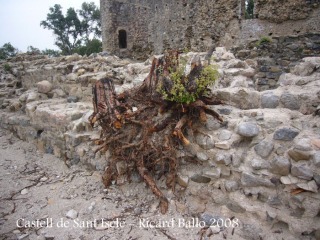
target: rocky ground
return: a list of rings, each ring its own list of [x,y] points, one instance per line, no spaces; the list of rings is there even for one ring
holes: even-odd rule
[[[195,124],[194,129],[186,134],[192,143],[189,148],[183,148],[176,154],[180,164],[177,187],[174,193],[166,189],[164,179],[157,179],[157,183],[170,201],[169,211],[165,216],[159,213],[158,200],[135,173],[127,180],[123,174],[127,166],[121,162],[116,166],[120,176],[111,188],[104,189],[101,179],[102,172],[108,165],[109,154],[94,154],[95,147],[91,140],[98,136],[99,131],[88,126],[88,116],[92,113],[91,96],[91,85],[106,75],[115,79],[117,91],[137,85],[145,78],[150,67],[150,60],[143,63],[137,63],[111,56],[98,55],[89,57],[71,56],[51,59],[37,56],[22,56],[1,63],[0,102],[0,173],[0,233],[1,239],[219,239],[320,239],[320,120],[319,116],[320,92],[320,58],[305,58],[289,72],[281,75],[276,89],[260,92],[256,90],[257,59],[241,61],[223,48],[217,48],[213,55],[221,77],[213,89],[213,93],[224,101],[225,105],[215,107],[225,120],[222,125],[210,117],[206,124]],[[188,53],[186,57],[190,59],[197,53]],[[206,53],[198,53],[203,59]]]
[[[0,170],[1,205],[0,210],[1,217],[0,222],[0,239],[130,239],[180,239],[184,237],[192,239],[199,239],[205,223],[212,224],[211,219],[216,219],[226,220],[217,208],[214,215],[206,213],[200,216],[193,216],[185,212],[188,204],[184,202],[186,197],[184,191],[179,191],[171,202],[170,211],[167,215],[163,216],[158,212],[158,201],[139,179],[121,186],[113,186],[104,190],[99,171],[87,170],[83,165],[74,165],[69,168],[64,162],[50,154],[40,154],[33,144],[27,143],[18,139],[10,132],[0,129],[0,155],[1,159]],[[221,228],[211,227],[206,234],[215,234],[215,239],[239,239],[240,227],[244,223],[239,219],[234,219],[226,223],[228,227]],[[205,208],[199,203],[199,208]]]

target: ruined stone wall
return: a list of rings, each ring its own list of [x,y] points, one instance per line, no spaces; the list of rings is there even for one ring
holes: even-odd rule
[[[54,58],[50,58],[46,56],[34,56],[26,54],[21,54],[5,62],[0,60],[0,126],[14,132],[19,138],[34,144],[42,152],[53,154],[58,157],[68,159],[72,165],[80,161],[102,170],[106,167],[104,157],[94,154],[88,145],[90,138],[96,134],[88,123],[88,117],[92,112],[92,83],[107,76],[111,77],[116,85],[116,89],[135,86],[129,73],[139,75],[136,80],[141,83],[149,69],[148,65],[136,70],[136,64],[126,60],[121,60],[115,56],[93,55],[89,57],[83,57],[77,54]],[[84,152],[87,152],[88,156],[84,158]],[[6,71],[4,65],[8,66]]]
[[[148,42],[144,40],[148,38],[148,27],[146,19],[149,19],[148,14],[150,13],[148,4],[144,3],[144,4],[139,1],[133,1],[127,4],[126,1],[101,1],[101,5],[102,21],[105,24],[103,28],[103,48],[110,52],[111,52],[120,56],[126,56],[131,57],[131,52],[137,52],[138,56],[140,50],[146,54],[148,54]],[[119,30],[125,30],[127,34],[127,49],[120,49],[119,45],[118,34]],[[151,51],[154,49],[150,49]]]
[[[232,50],[236,56],[241,59],[257,59],[257,71],[254,77],[256,89],[260,91],[277,88],[281,83],[281,75],[285,73],[289,73],[291,68],[292,68],[301,61],[304,57],[312,57],[320,55],[320,33],[310,33],[297,36],[277,37],[271,37],[254,40],[247,44],[234,47]],[[262,39],[271,40],[263,43]],[[304,71],[308,71],[307,67]]]
[[[308,33],[320,33],[320,8],[315,6],[308,14],[308,17],[305,19],[293,20],[289,20],[279,23],[263,19],[263,17],[254,19],[249,19],[238,21],[231,21],[225,33],[220,40],[220,44],[229,48],[230,48],[236,45],[245,44],[253,40],[266,36],[270,37],[277,36],[283,36],[300,35]]]
[[[170,200],[170,209],[168,218],[187,218],[200,215],[203,219],[221,218],[226,219],[233,216],[240,221],[237,228],[214,228],[210,233],[216,239],[270,239],[271,234],[280,239],[320,239],[320,192],[320,57],[306,57],[294,67],[289,66],[291,73],[283,74],[283,84],[276,89],[258,92],[254,87],[255,73],[259,71],[259,60],[251,59],[242,60],[235,58],[233,54],[220,46],[213,53],[211,63],[217,66],[220,77],[213,89],[213,95],[224,101],[224,105],[212,107],[226,120],[222,125],[211,116],[206,123],[193,123],[193,130],[186,134],[190,142],[190,148],[186,147],[178,151],[176,156],[179,161],[179,167],[175,194],[169,191],[163,191]],[[69,166],[82,163],[102,173],[111,161],[109,152],[94,154],[97,147],[92,140],[99,138],[99,130],[90,126],[88,119],[93,110],[90,98],[91,84],[105,76],[112,78],[118,93],[141,82],[148,75],[152,59],[138,63],[133,63],[114,56],[99,56],[83,57],[76,55],[56,58],[25,56],[19,56],[4,62],[0,61],[0,128],[8,129],[24,140],[35,145],[40,152],[53,154],[61,159]],[[127,210],[141,202],[148,210],[140,216],[158,216],[155,200],[144,200],[143,196],[152,196],[150,189],[139,190],[132,186],[133,191],[139,193],[131,205],[132,198],[122,187],[111,187],[120,190],[125,203],[123,212],[129,215],[136,215]],[[171,228],[167,231],[178,231],[176,236],[187,239],[198,239],[201,229]],[[125,175],[127,163],[119,162],[116,169],[119,175],[115,183],[131,188]],[[182,55],[190,60],[198,55],[203,62],[206,53],[190,53]],[[289,38],[281,45],[289,47]],[[131,231],[128,226],[121,236]],[[109,188],[104,196],[112,196]],[[102,211],[102,217],[109,215]],[[141,238],[140,234],[132,236]]]
[[[103,48],[106,50],[121,56],[125,56],[141,58],[152,52],[158,54],[162,53],[166,48],[177,48],[182,50],[187,49],[192,50],[205,51],[209,49],[212,44],[218,40],[227,27],[230,20],[238,17],[238,0],[218,1],[195,1],[191,0],[177,1],[171,1],[163,0],[157,1],[137,0],[131,1],[115,0],[109,1],[101,0],[101,6],[103,29]],[[121,29],[126,30],[128,45],[127,49],[120,49],[118,42],[118,31]]]
[[[288,1],[284,0],[255,0],[255,11],[256,18],[263,20],[267,20],[273,22],[279,23],[290,20],[297,20],[304,19],[308,18],[313,9],[318,7],[318,5],[320,2],[319,0],[292,0]]]
[[[244,20],[244,0],[208,1],[210,0],[196,1],[192,0],[174,1],[161,0],[157,1],[143,0],[128,1],[124,0],[101,0],[101,4],[103,39],[103,49],[119,56],[144,59],[151,54],[160,54],[166,49],[171,48],[183,50],[202,51],[208,51],[213,45],[231,47],[240,43],[246,42],[250,39],[267,35],[282,36],[312,32],[320,32],[320,4],[319,0],[303,0],[285,1],[259,0],[255,1],[254,19]],[[119,49],[118,33],[121,29],[127,32],[127,48]]]

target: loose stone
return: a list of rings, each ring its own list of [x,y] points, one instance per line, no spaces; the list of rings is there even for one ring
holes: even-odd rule
[[[246,209],[239,205],[237,202],[233,201],[229,201],[226,206],[232,211],[236,213],[242,213],[246,212]]]
[[[214,148],[215,144],[212,137],[211,136],[207,136],[200,134],[198,135],[197,135],[196,139],[196,143],[204,149],[207,150]]]
[[[217,153],[215,159],[216,162],[222,164],[226,165],[226,166],[230,165],[231,161],[232,161],[232,157],[231,154],[225,153]]]
[[[197,155],[197,159],[199,159],[201,161],[207,161],[208,159],[207,153],[206,155],[204,152],[197,152],[196,157]]]
[[[286,185],[294,184],[298,183],[299,179],[295,177],[289,175],[287,176],[282,176],[280,179],[281,183],[285,184]]]
[[[309,180],[311,180],[313,176],[313,172],[311,168],[306,163],[299,161],[301,162],[299,162],[291,167],[291,173],[292,175],[302,179]]]
[[[244,187],[257,187],[261,186],[268,187],[274,187],[274,184],[269,180],[247,173],[243,172],[241,178],[241,182]]]
[[[272,173],[284,176],[289,174],[290,172],[291,163],[290,162],[287,158],[281,157],[277,157],[273,159],[271,163],[271,167],[270,170]]]
[[[230,143],[227,141],[221,141],[223,142],[219,142],[215,143],[215,147],[218,148],[226,150],[230,149],[231,147]]]
[[[286,92],[282,94],[280,100],[284,107],[293,110],[299,110],[301,104],[298,98],[290,93]]]
[[[255,152],[260,156],[265,158],[269,156],[271,153],[274,147],[274,144],[271,142],[265,140],[263,141],[262,141],[254,147]]]
[[[291,141],[299,134],[299,131],[296,130],[291,128],[285,128],[287,127],[279,129],[274,133],[273,138],[274,140]]]
[[[312,139],[311,142],[314,146],[320,149],[320,139]]]
[[[269,163],[267,161],[260,159],[255,159],[257,158],[251,160],[251,165],[254,170],[258,170],[265,169],[269,168]]]
[[[318,151],[314,153],[313,158],[313,162],[316,167],[320,168],[320,151]]]
[[[67,102],[70,103],[75,103],[79,101],[79,98],[76,96],[70,96],[67,98]]]
[[[292,159],[296,161],[305,160],[309,160],[311,157],[311,153],[307,151],[303,151],[295,149],[290,149],[288,152],[288,154]]]
[[[254,123],[248,122],[243,122],[245,123],[241,123],[238,125],[238,129],[237,133],[242,136],[245,137],[254,137],[258,135],[259,134],[259,130],[258,126]]]
[[[177,182],[180,186],[185,187],[187,187],[189,182],[189,177],[187,176],[183,176],[185,175],[178,174],[177,178]]]
[[[69,210],[66,214],[66,217],[72,219],[73,219],[77,218],[78,214],[78,212],[73,209]]]
[[[28,189],[24,189],[21,191],[21,195],[25,195],[28,194],[29,190],[28,192]]]
[[[219,140],[223,141],[228,140],[231,138],[232,134],[233,133],[228,130],[225,130],[225,129],[221,131],[219,135]]]
[[[272,93],[266,93],[261,96],[261,107],[264,108],[276,108],[279,104],[279,97],[275,95]]]
[[[315,181],[313,180],[311,181],[310,181],[307,183],[301,183],[297,184],[298,187],[311,192],[317,193],[318,191],[318,187]]]
[[[228,192],[233,192],[239,189],[239,185],[237,181],[231,180],[229,180],[225,182],[225,187]]]
[[[206,177],[208,177],[212,179],[216,179],[220,178],[221,173],[221,169],[219,168],[213,168],[213,169],[206,171],[205,171],[203,175]]]
[[[201,175],[197,174],[196,174],[192,176],[191,179],[193,181],[197,183],[209,183],[211,180],[211,178]]]
[[[49,81],[45,80],[44,81],[38,82],[37,85],[38,91],[39,93],[43,93],[45,94],[51,91],[53,86],[52,85]]]

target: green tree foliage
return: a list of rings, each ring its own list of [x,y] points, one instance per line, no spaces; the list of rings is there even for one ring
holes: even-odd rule
[[[32,46],[28,46],[27,48],[27,52],[28,54],[37,55],[41,54],[41,51],[37,48]]]
[[[81,23],[83,31],[84,31],[84,37],[88,42],[90,39],[90,35],[93,35],[93,38],[97,38],[101,37],[101,26],[100,15],[100,11],[95,5],[93,2],[89,3],[84,2],[83,4],[82,2],[82,7],[78,12],[82,19]]]
[[[73,49],[81,45],[81,26],[80,21],[77,14],[73,8],[69,8],[67,11],[66,16],[63,15],[61,5],[56,4],[48,10],[51,12],[47,14],[47,21],[41,21],[40,25],[48,29],[53,30],[53,32],[56,37],[55,45],[59,47],[63,54],[72,54]]]
[[[248,19],[253,19],[254,17],[254,0],[246,0],[246,7],[245,18]]]
[[[59,47],[63,55],[73,54],[71,53],[79,52],[81,48],[85,47],[93,41],[96,37],[100,37],[101,35],[100,11],[96,5],[92,2],[93,3],[83,3],[81,9],[76,11],[74,8],[69,8],[66,13],[66,15],[63,14],[61,5],[55,3],[54,7],[50,7],[49,10],[50,11],[47,15],[47,20],[41,21],[40,25],[46,29],[52,30],[56,38],[55,45]]]
[[[10,41],[9,43],[5,43],[0,49],[0,59],[7,59],[8,57],[12,57],[16,55],[18,53],[18,49],[17,49],[11,45]]]
[[[91,39],[93,40],[88,40],[86,43],[86,45],[78,47],[79,48],[75,49],[75,52],[81,55],[89,55],[93,53],[97,53],[102,51],[102,42],[98,39]]]
[[[50,57],[57,57],[61,55],[60,51],[51,49],[46,49],[41,51],[37,48],[32,46],[28,46],[27,50],[27,54],[36,55],[46,55]]]
[[[218,78],[219,76],[218,70],[214,67],[210,65],[202,68],[200,74],[195,80],[196,86],[196,90],[190,91],[187,86],[189,85],[189,80],[188,76],[185,76],[184,70],[185,70],[187,62],[180,58],[180,63],[176,70],[169,69],[169,75],[171,82],[172,80],[172,85],[170,89],[166,89],[163,83],[164,82],[160,82],[157,87],[157,91],[162,95],[163,99],[174,102],[190,104],[200,98],[198,97],[205,96],[207,93],[208,87],[212,86]],[[158,69],[159,75],[163,75],[163,69]]]
[[[44,49],[46,50],[42,50],[41,53],[41,54],[46,55],[48,55],[50,57],[57,57],[61,55],[61,52],[57,50],[49,49]]]

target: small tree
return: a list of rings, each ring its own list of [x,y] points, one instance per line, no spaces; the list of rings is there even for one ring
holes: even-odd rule
[[[0,59],[7,59],[8,57],[12,57],[16,55],[18,53],[18,49],[16,49],[16,48],[12,46],[10,42],[6,43],[0,48]]]
[[[81,39],[82,31],[80,21],[76,12],[73,8],[69,8],[65,17],[63,14],[61,5],[56,4],[48,10],[51,12],[47,14],[47,21],[41,21],[40,25],[44,27],[53,31],[56,37],[55,45],[59,47],[63,54],[72,54],[72,50],[81,45]]]
[[[93,39],[102,37],[101,36],[101,26],[100,15],[100,11],[98,8],[93,2],[89,3],[84,2],[83,4],[82,2],[82,7],[78,12],[82,19],[81,23],[83,31],[83,38],[87,41],[91,40],[90,39],[90,35],[92,35]]]
[[[57,4],[50,8],[45,21],[41,21],[40,25],[49,30],[53,30],[54,34],[56,37],[55,45],[59,47],[63,55],[71,54],[79,51],[79,49],[86,45],[91,44],[90,40],[91,41],[97,37],[101,37],[100,9],[99,11],[98,7],[92,2],[90,3],[82,3],[82,9],[77,11],[73,8],[69,8],[65,16],[63,14],[61,5]]]

